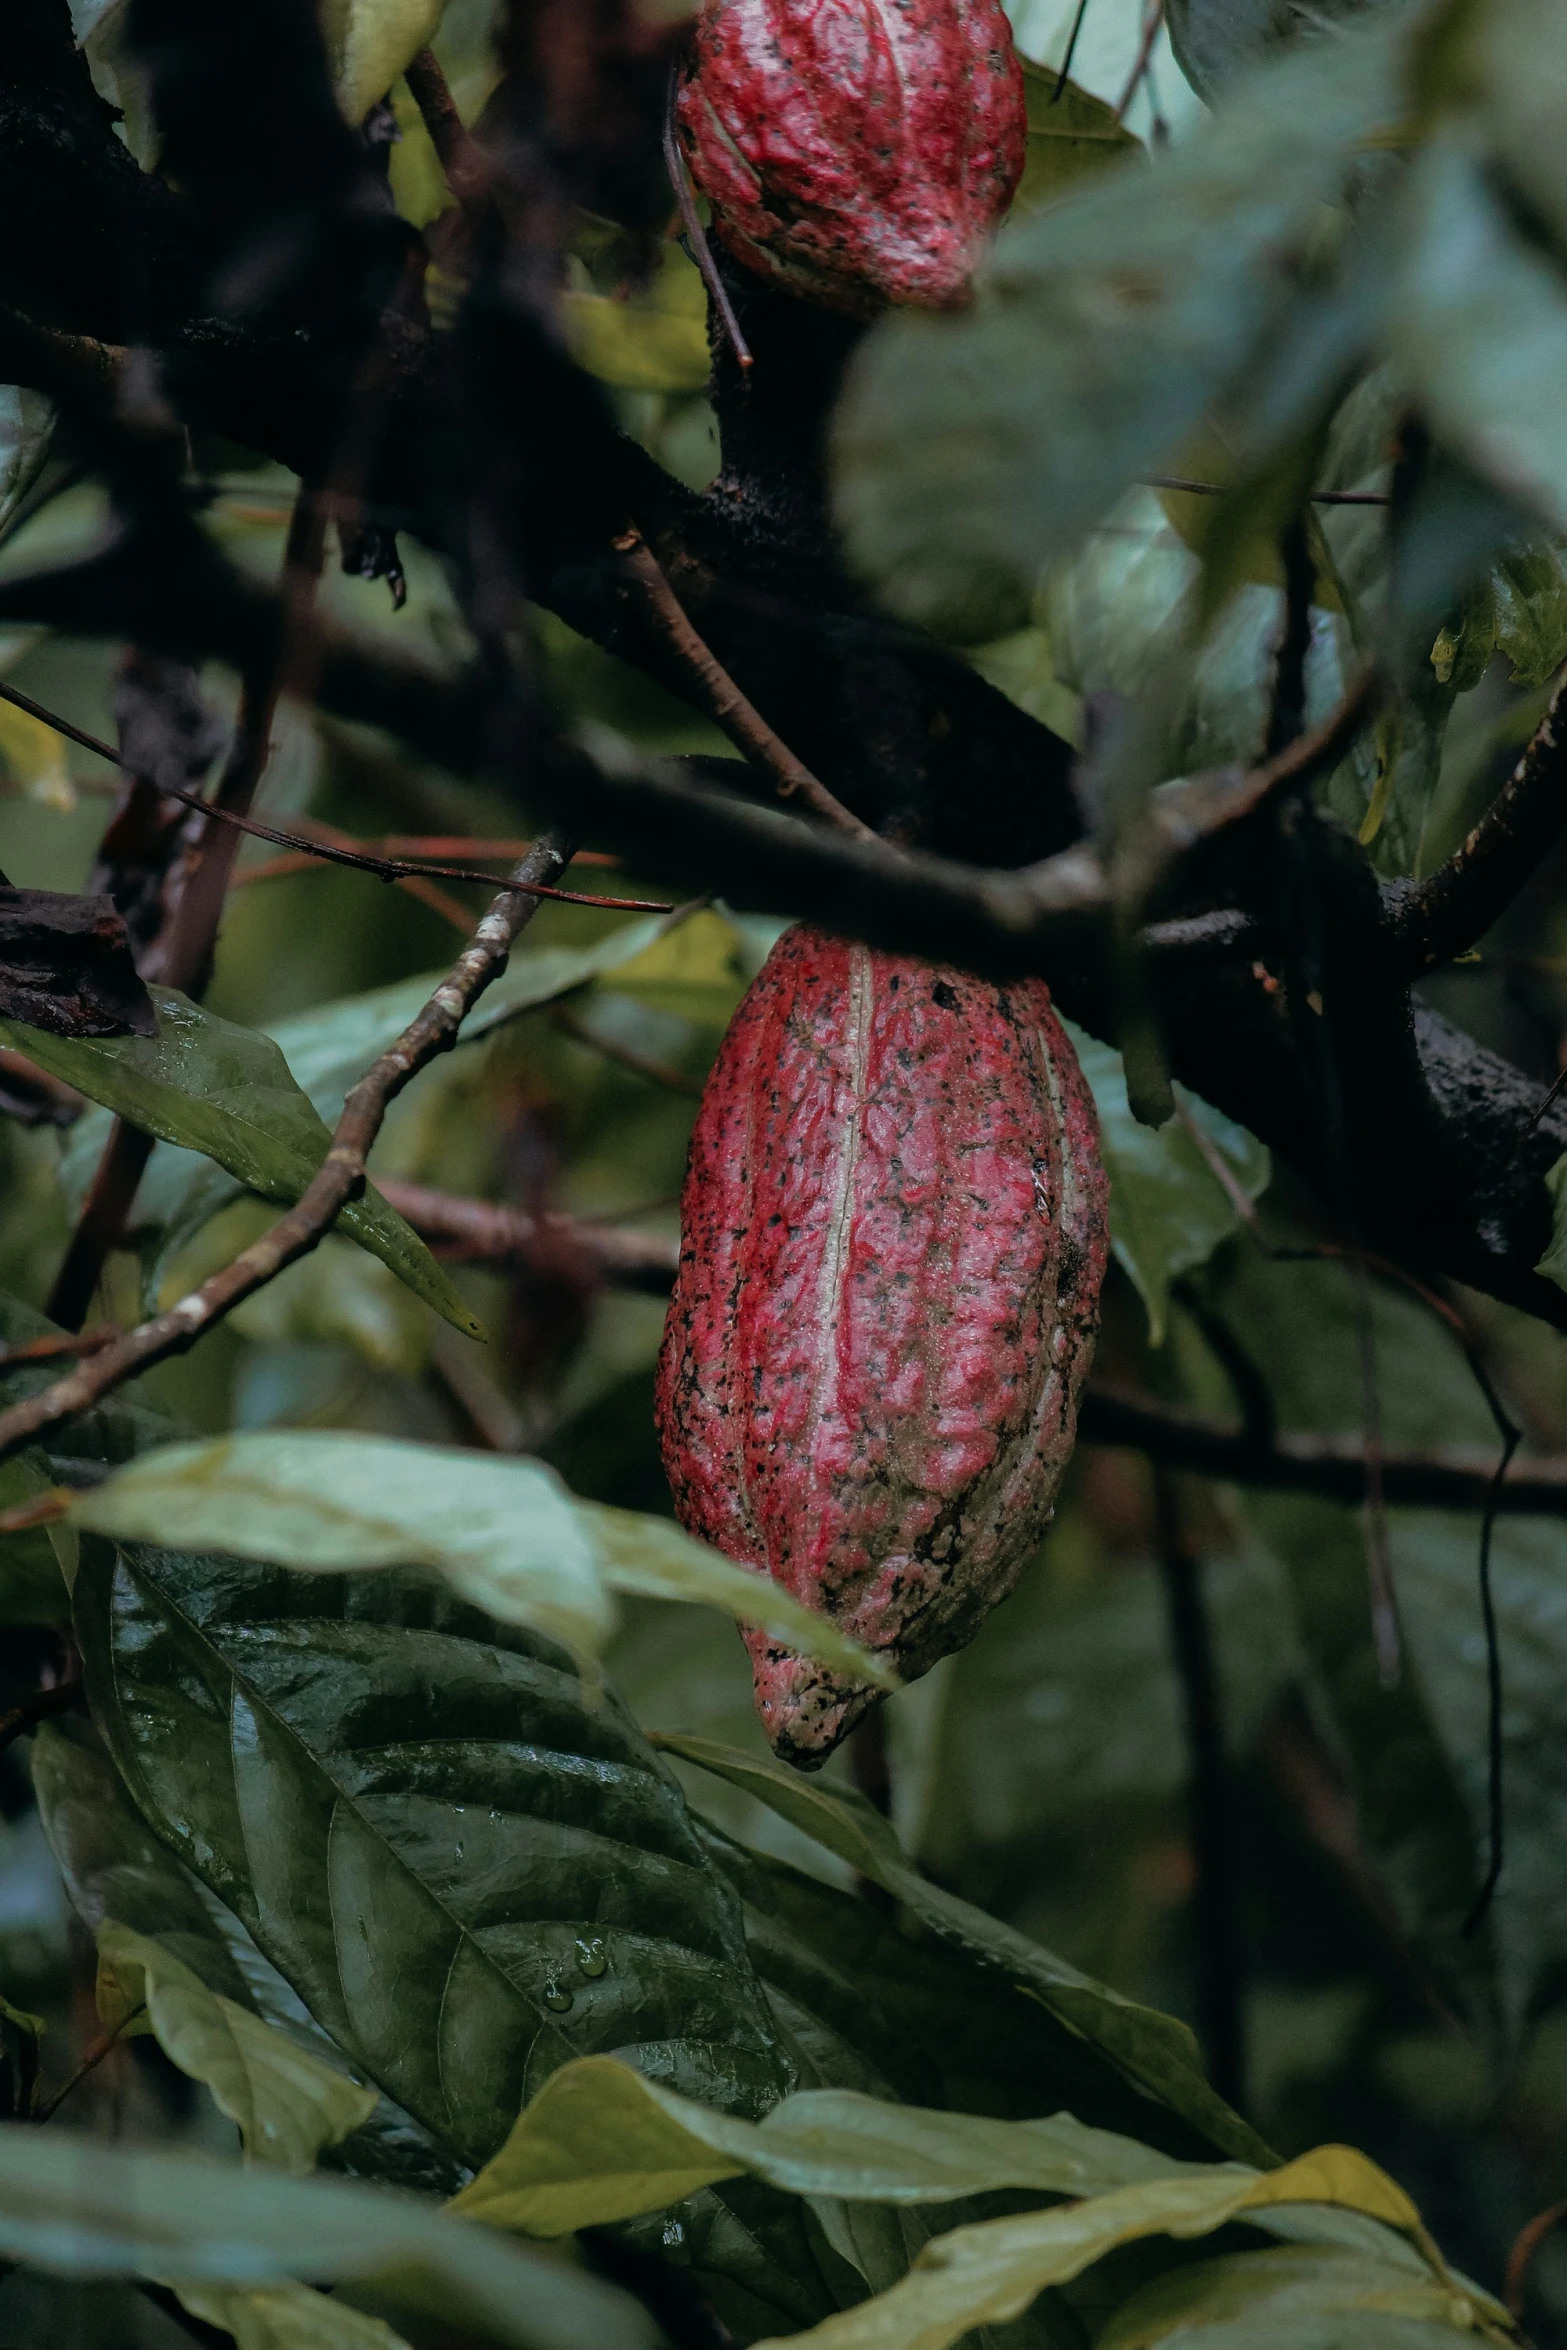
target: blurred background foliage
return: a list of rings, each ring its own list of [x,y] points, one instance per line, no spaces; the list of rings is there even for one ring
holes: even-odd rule
[[[1567,2189],[1567,1591],[1558,1522],[1503,1519],[1494,1552],[1506,1696],[1507,1867],[1489,1919],[1464,1935],[1486,1851],[1485,1661],[1473,1517],[1397,1509],[1389,1528],[1407,1646],[1401,1682],[1383,1687],[1371,1644],[1363,1518],[1331,1504],[1172,1480],[1162,1512],[1150,1465],[1126,1451],[1083,1445],[1041,1555],[973,1645],[898,1698],[830,1772],[880,1795],[927,1872],[1132,1996],[1189,2018],[1233,2070],[1229,2093],[1281,2153],[1336,2139],[1364,2147],[1410,2189],[1451,2258],[1494,2289],[1519,2228]],[[511,1277],[452,1263],[489,1343],[458,1340],[361,1251],[335,1239],[144,1386],[196,1430],[332,1427],[538,1453],[587,1498],[667,1511],[650,1412],[662,1303],[544,1260]],[[776,925],[705,909],[646,956],[505,1024],[426,1071],[397,1106],[372,1163],[375,1174],[672,1235],[695,1092]],[[1083,1039],[1116,1187],[1100,1376],[1233,1419],[1239,1358],[1289,1431],[1359,1435],[1364,1404],[1357,1290],[1316,1207],[1254,1141],[1198,1104],[1157,1135],[1129,1119],[1117,1056]],[[942,624],[1002,691],[1076,741],[1087,700],[1139,687],[1158,776],[1248,755],[1282,609],[1278,576],[1254,559],[1195,654],[1187,617],[1214,550],[1202,497],[1143,487],[1039,580],[999,632],[950,607]],[[1538,718],[1542,683],[1567,647],[1567,581],[1552,543],[1500,558],[1430,644],[1377,752],[1335,779],[1334,802],[1389,872],[1425,871],[1458,840]],[[441,966],[481,901],[459,884],[415,894],[330,867],[285,872],[254,842],[242,851],[208,1002],[218,1014],[266,1029]],[[637,253],[611,223],[582,222],[565,306],[576,353],[614,388],[624,424],[693,488],[717,468],[700,289],[679,247]],[[262,811],[365,835],[505,837],[515,819],[498,797],[401,757],[375,732],[290,716],[268,775]],[[1567,874],[1558,853],[1477,956],[1427,983],[1432,1002],[1544,1083],[1567,1061]],[[56,2058],[93,2032],[91,1956],[38,1829],[22,1747],[0,1757],[0,1991],[47,2018]],[[640,1723],[764,1751],[739,1638],[717,1614],[629,1605],[608,1667]],[[26,886],[81,888],[111,801],[107,770],[13,711],[0,711],[0,869]],[[1373,1370],[1385,1441],[1394,1448],[1495,1447],[1494,1423],[1449,1330],[1416,1295],[1372,1275]],[[721,754],[725,742],[684,707],[541,612],[533,616],[537,671],[561,724],[598,744]],[[39,1308],[68,1234],[71,1131],[0,1121],[0,1288]],[[1216,1823],[1195,1817],[1191,1731],[1172,1641],[1171,1513],[1198,1574],[1218,1660],[1220,1885],[1198,1883]],[[1480,1297],[1459,1300],[1497,1385],[1537,1449],[1567,1451],[1567,1362],[1559,1336]],[[71,2126],[232,2138],[147,2040],[122,2047],[78,2093]],[[1040,126],[1029,202],[1054,193],[1064,131],[1089,169],[1137,38],[1133,11],[1103,2],[1074,61],[1073,114]],[[213,533],[240,562],[274,576],[294,482],[236,447],[197,445]],[[1342,594],[1317,605],[1307,687],[1313,717],[1340,698],[1376,565],[1365,514],[1345,508],[1319,525]],[[18,631],[0,641],[0,673],[93,732],[112,735],[113,663],[99,647]],[[408,607],[394,615],[383,584],[326,576],[329,607],[387,646],[449,653],[464,635],[438,565],[408,546]],[[239,1201],[165,1257],[153,1230],[110,1263],[99,1310],[121,1322],[233,1253],[256,1219]],[[92,539],[102,507],[57,448],[0,556],[0,575],[54,560]],[[1386,483],[1388,394],[1373,375],[1331,422],[1316,479],[1344,491]],[[848,1873],[742,1793],[685,1772],[695,1805],[748,1842],[843,1883]],[[467,117],[490,91],[487,0],[453,0],[436,45]],[[399,207],[423,226],[446,201],[427,136],[404,93],[391,169]],[[1128,120],[1146,138],[1178,137],[1201,111],[1161,49]],[[115,2344],[157,2320],[110,2288],[71,2287],[73,2342]],[[1534,2266],[1527,2319],[1541,2342],[1567,2341],[1567,2246],[1547,2241]],[[549,905],[528,948],[590,946],[626,918]],[[1043,62],[1060,59],[1071,10],[1018,0],[1018,37]],[[48,2288],[0,2286],[0,2338],[23,2331]],[[30,1633],[8,1635],[0,1706],[33,1680]]]

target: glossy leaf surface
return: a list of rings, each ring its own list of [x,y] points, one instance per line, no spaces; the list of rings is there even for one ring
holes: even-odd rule
[[[744,2111],[785,2087],[763,1996],[746,1956],[734,1897],[707,1864],[677,1787],[608,1692],[586,1687],[556,1649],[449,1601],[423,1576],[314,1577],[139,1548],[105,1560],[97,1547],[77,1581],[78,1626],[92,1695],[118,1765],[157,1830],[235,1913],[347,2056],[466,2162],[483,2161],[502,2140],[529,2089],[570,2055],[615,2050],[685,2091]]]

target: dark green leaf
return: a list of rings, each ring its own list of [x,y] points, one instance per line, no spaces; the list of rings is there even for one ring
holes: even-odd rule
[[[150,1821],[242,1921],[346,2055],[465,2161],[482,2160],[504,2136],[527,2091],[570,2054],[614,2050],[707,2102],[753,2110],[785,2086],[762,1993],[746,1957],[735,1899],[707,1862],[675,1783],[607,1691],[586,1688],[556,1650],[446,1600],[425,1578],[398,1574],[327,1580],[138,1548],[107,1562],[96,1550],[77,1580],[78,1622],[91,1693],[118,1765]]]
[[[907,1860],[886,1820],[859,1794],[806,1779],[769,1759],[763,1762],[705,1740],[660,1733],[656,1744],[746,1788],[896,1898],[932,1931],[1020,1986],[1096,2045],[1137,2084],[1172,2107],[1227,2151],[1267,2161],[1268,2149],[1210,2088],[1203,2075],[1194,2040],[1186,2026],[1096,1983],[1019,1932],[929,1883]]]

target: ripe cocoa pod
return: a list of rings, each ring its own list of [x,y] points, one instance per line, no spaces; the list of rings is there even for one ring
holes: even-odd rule
[[[690,60],[678,99],[678,125],[692,177],[710,202],[716,232],[749,268],[824,306],[869,316],[888,304],[947,306],[963,299],[983,238],[999,223],[1022,177],[1027,131],[1023,73],[1000,0],[707,0],[696,21]]]
[[[1074,1436],[1078,1392],[1091,1359],[1106,1252],[1106,1195],[1092,1098],[1042,981],[1002,986],[797,927],[782,936],[737,1012],[703,1094],[682,1204],[682,1256],[658,1368],[656,1404],[664,1462],[682,1524],[721,1551],[773,1579],[912,1678],[967,1641],[1015,1581],[1046,1525]],[[750,1630],[757,1705],[776,1752],[805,1769],[822,1763],[877,1692]]]

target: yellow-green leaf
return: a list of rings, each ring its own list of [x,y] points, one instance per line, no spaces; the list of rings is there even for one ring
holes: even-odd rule
[[[321,15],[337,100],[347,119],[357,125],[376,101],[386,96],[418,52],[429,44],[441,21],[446,0],[323,0]]]
[[[225,1552],[312,1571],[342,1572],[396,1565],[425,1564],[446,1576],[467,1600],[501,1620],[531,1625],[580,1652],[597,1652],[614,1625],[614,1591],[710,1604],[746,1623],[762,1623],[803,1651],[882,1686],[894,1686],[886,1666],[769,1582],[682,1534],[665,1519],[581,1503],[544,1463],[354,1434],[295,1431],[230,1437],[151,1450],[72,1502],[73,1524],[119,1538]]]
[[[404,2338],[383,2321],[306,2286],[292,2283],[254,2290],[184,2284],[175,2287],[180,2303],[193,2317],[231,2332],[239,2350],[409,2350]]]
[[[1474,2301],[1428,2272],[1413,2275],[1386,2262],[1339,2248],[1311,2245],[1290,2245],[1238,2254],[1168,2270],[1115,2311],[1098,2340],[1095,2350],[1149,2350],[1185,2326],[1217,2326],[1246,2318],[1263,2340],[1275,2340],[1283,2323],[1298,2317],[1336,2324],[1352,2338],[1361,2330],[1352,2321],[1376,2314],[1463,2327],[1474,2324]]]
[[[1085,178],[1143,152],[1141,141],[1120,122],[1112,105],[1070,81],[1061,87],[1057,70],[1024,59],[1028,132],[1025,168],[1009,217],[1021,218],[1048,205]]]
[[[596,1545],[608,1583],[624,1595],[711,1605],[821,1660],[890,1691],[901,1685],[890,1664],[871,1654],[764,1575],[740,1565],[683,1532],[672,1520],[602,1505],[579,1502],[578,1510]]]
[[[562,324],[574,359],[588,372],[622,388],[673,393],[700,391],[706,384],[711,367],[706,320],[706,297],[699,272],[678,245],[670,240],[663,245],[650,282],[623,295],[571,289],[560,296]]]
[[[311,2171],[323,2146],[336,2144],[365,2122],[377,2104],[377,2092],[363,2088],[245,2009],[209,1990],[196,1974],[155,1941],[107,1918],[98,1929],[98,2009],[106,2028],[150,2030],[175,2066],[208,2088],[220,2110],[238,2125],[247,2158],[297,2174]]]
[[[1011,2122],[897,2105],[846,2090],[809,2091],[786,2097],[757,2125],[693,2103],[613,2058],[589,2056],[553,2073],[520,2117],[502,2147],[451,2206],[466,2217],[545,2236],[626,2219],[680,2200],[701,2187],[748,2171],[789,2193],[908,2205],[951,2200],[1009,2186],[1077,2196],[1190,2168],[1127,2138],[1085,2127],[1065,2113],[1037,2121]]]
[[[1325,2203],[1360,2212],[1412,2235],[1444,2282],[1447,2276],[1407,2195],[1366,2157],[1347,2147],[1328,2145],[1272,2172],[1259,2174],[1237,2166],[1164,2178],[1053,2209],[969,2226],[931,2240],[906,2276],[889,2290],[792,2338],[793,2350],[943,2350],[971,2329],[1016,2319],[1048,2286],[1064,2284],[1119,2246],[1159,2233],[1185,2239],[1207,2235],[1246,2212],[1280,2204]],[[1470,2322],[1479,2326],[1480,2309],[1469,2302]]]

